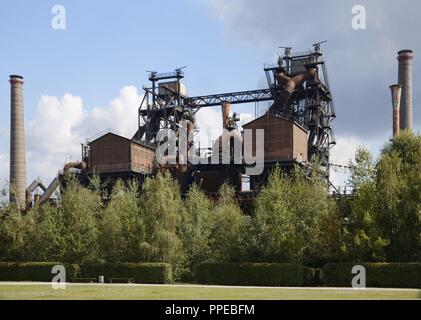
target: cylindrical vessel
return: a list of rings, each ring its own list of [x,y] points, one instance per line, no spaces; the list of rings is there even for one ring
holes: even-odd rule
[[[413,103],[412,72],[413,50],[402,50],[398,52],[399,69],[398,78],[398,83],[402,86],[402,90],[400,112],[400,130],[413,130]]]
[[[26,178],[26,164],[24,115],[23,86],[24,82],[23,77],[15,75],[10,75],[11,93],[11,120],[10,143],[10,203],[16,203],[20,209],[25,209],[25,193],[27,181]]]
[[[393,114],[393,136],[396,136],[400,131],[400,108],[401,100],[402,86],[397,84],[398,85],[394,85],[390,86],[392,98]]]
[[[229,129],[229,121],[231,109],[231,105],[230,102],[224,102],[222,105],[222,109],[223,125],[223,129]]]

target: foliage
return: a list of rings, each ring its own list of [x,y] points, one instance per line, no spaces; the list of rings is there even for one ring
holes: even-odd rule
[[[140,210],[145,232],[145,240],[142,244],[142,250],[144,254],[144,262],[165,262],[173,265],[175,274],[177,277],[185,262],[185,255],[183,246],[178,231],[178,227],[182,220],[185,209],[181,197],[178,183],[172,178],[169,172],[162,174],[159,172],[155,178],[147,178],[143,186],[139,201]]]
[[[354,261],[364,261],[415,262],[421,260],[421,213],[420,209],[421,197],[421,137],[406,131],[395,137],[383,150],[375,166],[374,175],[371,173],[373,169],[369,163],[372,158],[367,151],[360,149],[356,156],[356,163],[354,167],[359,169],[354,172],[351,184],[358,186],[357,197],[349,203],[351,209],[346,218],[343,235],[344,242],[342,250],[347,260]],[[365,171],[361,168],[370,168]]]
[[[209,244],[211,252],[210,257],[212,261],[219,261],[234,262],[241,261],[245,254],[245,242],[247,238],[247,227],[249,222],[249,218],[242,214],[241,210],[235,198],[235,189],[227,184],[223,184],[219,191],[219,199],[211,215],[212,221]]]
[[[313,163],[312,169],[307,175],[302,168],[296,167],[292,176],[281,172],[279,168],[275,168],[269,178],[269,183],[260,193],[256,200],[256,207],[253,219],[255,243],[255,252],[260,261],[271,262],[302,262],[315,264],[323,238],[322,221],[327,218],[334,207],[320,174],[320,169],[318,163]]]
[[[179,230],[182,242],[185,249],[187,263],[186,268],[187,273],[194,277],[194,267],[200,263],[206,261],[211,257],[212,253],[210,242],[213,223],[213,218],[212,220],[214,206],[213,202],[200,190],[198,186],[194,185],[189,191],[185,203],[186,210],[184,211],[183,220],[180,226]]]
[[[420,261],[421,257],[421,142],[421,136],[417,136],[405,130],[404,132],[395,137],[391,143],[384,149],[381,157],[377,165],[377,175],[376,179],[377,191],[377,212],[378,210],[377,222],[384,237],[390,240],[390,246],[387,247],[386,252],[387,260],[397,262],[409,262]]]
[[[421,288],[421,263],[362,263],[366,270],[366,275],[367,287],[386,288]],[[323,282],[325,286],[340,287],[350,287],[354,276],[351,272],[355,264],[328,264],[323,267]]]
[[[61,232],[62,239],[61,246],[62,255],[61,260],[66,262],[81,263],[88,261],[94,261],[98,259],[98,235],[97,220],[102,211],[102,206],[101,199],[98,193],[82,187],[71,178],[67,183],[67,186],[61,196],[59,209],[59,213],[57,217],[59,224],[63,228]]]
[[[93,278],[98,279],[99,276],[104,276],[106,281],[110,281],[110,278],[119,278],[124,279],[134,278],[136,283],[149,284],[167,284],[172,283],[172,278],[171,265],[164,263],[104,263],[100,264],[86,264],[81,266],[81,273],[83,278]]]
[[[362,147],[359,147],[356,152],[354,161],[349,161],[350,172],[350,176],[348,180],[348,185],[354,190],[358,190],[359,188],[367,183],[372,182],[375,178],[375,167],[374,160],[373,156],[370,151]]]
[[[61,264],[57,262],[45,262],[39,263],[0,263],[0,281],[21,281],[44,282],[51,282],[54,276],[52,272],[53,267]],[[78,276],[79,269],[78,265],[64,264],[66,271],[66,281],[70,279]]]
[[[262,263],[258,264],[244,263],[202,263],[197,268],[197,282],[201,284],[227,285],[262,286],[294,286],[299,287],[305,284],[309,269],[298,264],[266,264]]]
[[[99,239],[99,243],[102,257],[105,261],[112,262],[117,262],[121,261],[130,262],[139,262],[145,260],[143,249],[145,238],[145,231],[144,224],[141,217],[138,200],[139,194],[138,185],[134,180],[128,187],[121,181],[117,181],[112,193],[110,202],[104,211],[102,218],[99,222],[99,228],[100,232]]]
[[[118,181],[110,194],[102,194],[101,178],[93,176],[88,187],[83,187],[70,175],[66,177],[56,204],[38,205],[22,214],[14,205],[0,204],[0,261],[32,262],[59,261],[63,263],[89,265],[104,263],[115,266],[124,263],[165,263],[171,265],[174,279],[193,280],[198,266],[207,263],[267,263],[293,263],[315,267],[334,262],[417,262],[421,260],[421,137],[404,131],[387,144],[376,161],[367,150],[360,148],[350,165],[351,173],[348,183],[356,192],[356,197],[335,200],[330,197],[322,168],[315,159],[307,169],[298,166],[291,172],[283,172],[277,167],[273,170],[266,185],[258,195],[251,215],[244,214],[237,201],[234,188],[226,184],[221,187],[218,200],[212,200],[195,185],[183,200],[179,185],[168,172],[147,178],[140,189],[136,181]]]

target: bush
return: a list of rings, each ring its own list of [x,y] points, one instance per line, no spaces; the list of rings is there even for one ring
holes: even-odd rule
[[[61,263],[46,262],[38,263],[15,263],[0,263],[0,281],[19,281],[42,282],[48,282],[52,281],[53,277],[52,271],[53,267]],[[79,265],[64,264],[66,271],[66,279],[67,281],[78,276],[79,272]]]
[[[392,264],[382,263],[377,264],[373,263],[360,264],[366,268],[366,273],[367,287],[392,288],[421,288],[421,263],[390,263]],[[323,283],[325,286],[344,287],[350,287],[354,276],[351,272],[352,268],[358,264],[328,264],[323,267]]]
[[[265,264],[261,263],[257,264],[249,263],[240,264],[220,263],[203,263],[198,266],[196,272],[197,282],[201,284],[228,285],[233,285],[272,286],[302,286],[308,283],[313,283],[312,274],[311,269],[297,264]]]
[[[104,276],[106,282],[111,278],[134,278],[136,283],[151,284],[167,284],[172,282],[172,269],[170,264],[162,263],[105,263],[101,264],[88,264],[82,265],[81,269],[82,277],[85,278],[97,278],[100,276]]]

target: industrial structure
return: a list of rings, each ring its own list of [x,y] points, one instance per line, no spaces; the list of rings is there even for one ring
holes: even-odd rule
[[[396,135],[402,130],[413,130],[413,70],[412,66],[414,57],[413,50],[407,49],[399,51],[397,59],[399,63],[398,68],[398,84],[391,86],[393,111],[393,134]]]
[[[16,75],[11,75],[9,81],[11,85],[11,112],[10,135],[10,202],[18,204],[16,205],[23,209],[26,207],[25,201],[25,191],[27,186],[26,165],[25,127],[24,122],[24,107],[23,86],[24,82],[23,77]]]
[[[279,58],[276,64],[265,66],[264,70],[269,86],[265,89],[191,97],[187,96],[187,90],[182,81],[185,75],[182,67],[170,73],[150,72],[151,87],[144,87],[145,94],[139,109],[138,129],[131,140],[108,133],[83,146],[83,159],[88,164],[87,175],[99,172],[104,181],[111,181],[117,178],[131,178],[136,177],[141,181],[144,177],[162,169],[170,170],[180,183],[183,193],[194,183],[200,185],[208,193],[217,192],[220,186],[227,180],[239,192],[243,191],[243,183],[245,178],[250,181],[251,191],[257,191],[265,183],[269,173],[276,164],[288,171],[296,165],[307,166],[310,158],[316,155],[320,160],[327,179],[329,178],[330,150],[335,144],[332,123],[336,116],[328,80],[326,65],[318,42],[313,49],[303,53],[292,53],[291,48],[286,48],[284,56]],[[162,142],[157,135],[164,130],[171,129],[178,137],[184,129],[188,135],[198,130],[195,115],[202,108],[221,106],[222,112],[223,131],[211,146],[197,146],[195,156],[201,160],[194,164],[181,161],[183,156],[178,153],[175,166],[158,164],[154,156],[155,151]],[[230,161],[215,164],[212,160],[225,149],[236,151],[231,148],[223,148],[223,140],[243,149],[243,133],[238,131],[237,124],[239,120],[237,113],[231,114],[231,108],[238,104],[254,103],[267,102],[269,107],[264,115],[243,126],[243,128],[255,131],[259,129],[265,132],[263,175],[245,177],[247,165],[244,161]],[[181,142],[177,140],[177,149],[182,150]],[[257,151],[254,145],[253,154]]]
[[[11,202],[17,203],[22,209],[47,202],[64,181],[66,172],[74,172],[82,184],[87,185],[94,174],[99,176],[106,189],[110,190],[118,179],[128,181],[135,179],[142,185],[145,178],[167,169],[179,182],[184,195],[192,184],[197,184],[210,195],[215,194],[226,181],[234,186],[242,203],[250,204],[254,196],[267,181],[269,174],[275,165],[288,172],[296,166],[308,168],[312,157],[317,157],[328,182],[331,165],[329,152],[336,145],[332,125],[336,113],[328,79],[326,64],[321,51],[321,43],[313,44],[313,49],[303,53],[293,53],[291,48],[285,48],[285,54],[274,64],[264,66],[268,87],[264,89],[190,97],[182,81],[185,76],[183,68],[167,73],[150,72],[151,87],[144,87],[145,94],[138,111],[138,128],[131,139],[112,132],[103,133],[83,144],[81,150],[81,161],[67,164],[47,187],[40,180],[35,180],[26,189],[26,173],[23,106],[23,77],[12,75],[10,81],[12,86],[11,149],[10,179],[11,183]],[[403,129],[412,129],[412,66],[413,52],[409,50],[399,51],[399,84],[391,86],[393,107],[394,135]],[[210,146],[197,145],[192,137],[199,131],[195,116],[200,109],[221,106],[223,132]],[[244,159],[245,131],[250,132],[254,142],[259,131],[264,133],[264,144],[253,143],[251,148],[252,156],[263,151],[262,173],[258,175],[247,174],[251,164]],[[239,116],[231,110],[237,105],[246,103],[267,103],[267,108],[252,121],[243,125],[241,133],[238,126]],[[170,145],[171,136],[161,134],[170,130],[174,134],[175,155],[168,150],[158,159],[157,152],[163,144]],[[245,181],[249,182],[249,190],[244,189]],[[196,161],[190,161],[192,155]],[[37,189],[41,194],[34,194]]]

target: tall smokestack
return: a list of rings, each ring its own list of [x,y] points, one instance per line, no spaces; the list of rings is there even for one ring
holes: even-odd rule
[[[402,87],[401,103],[400,114],[400,130],[413,130],[413,106],[412,71],[412,61],[414,57],[412,50],[400,50],[398,54],[399,67],[398,82]]]
[[[10,145],[10,203],[16,203],[21,209],[25,208],[26,173],[25,135],[24,120],[23,83],[24,85],[23,77],[16,75],[10,75],[11,93],[11,127],[10,138],[11,136]]]
[[[400,116],[401,102],[402,86],[397,84],[398,85],[394,85],[390,86],[392,96],[393,116],[393,136],[396,136],[400,131]]]

